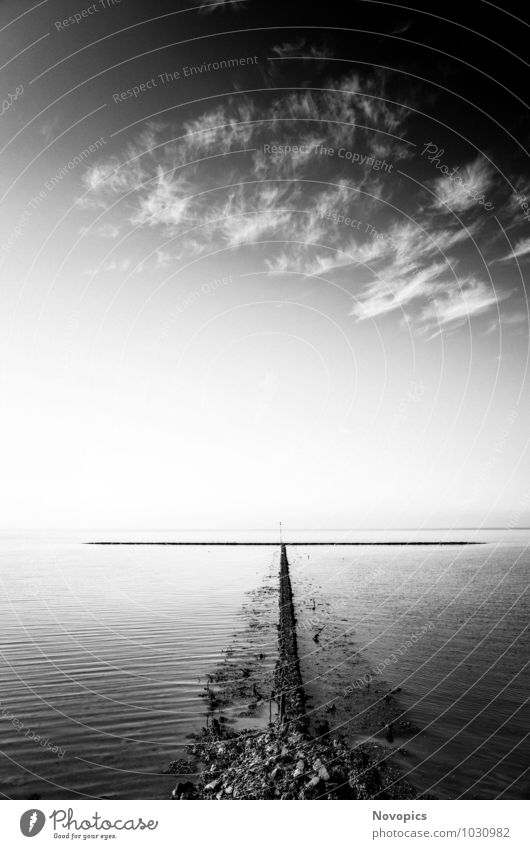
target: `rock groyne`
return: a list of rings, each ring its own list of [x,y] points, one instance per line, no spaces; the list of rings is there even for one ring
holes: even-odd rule
[[[281,544],[279,584],[279,622],[278,626],[279,640],[279,655],[276,673],[276,691],[279,708],[279,719],[281,724],[292,730],[307,732],[307,721],[305,715],[305,699],[298,652],[296,630],[296,620],[286,547]]]
[[[364,743],[350,749],[340,737],[329,733],[311,737],[308,729],[306,702],[298,654],[295,611],[286,546],[282,544],[280,552],[278,637],[279,655],[275,673],[275,697],[279,705],[278,718],[262,731],[251,729],[235,732],[215,720],[197,736],[189,751],[198,770],[198,781],[178,782],[172,794],[173,799],[266,800],[343,799],[409,799],[417,797],[415,790],[401,778],[387,751],[375,743]]]

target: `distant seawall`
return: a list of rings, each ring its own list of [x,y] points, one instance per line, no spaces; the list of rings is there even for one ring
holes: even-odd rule
[[[366,547],[373,546],[454,546],[481,545],[486,543],[482,541],[367,541],[338,541],[297,541],[289,542],[288,546],[362,546]],[[278,542],[256,541],[240,541],[114,541],[89,541],[84,544],[91,545],[105,545],[152,546],[263,546],[276,547]]]

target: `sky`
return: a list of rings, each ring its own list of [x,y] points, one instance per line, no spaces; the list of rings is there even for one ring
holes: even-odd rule
[[[527,26],[514,4],[474,0],[457,12],[427,2],[416,9],[380,2],[328,3],[310,10],[302,3],[175,2],[8,0],[0,3],[2,122],[0,128],[0,527],[267,528],[281,520],[292,528],[524,527],[530,525],[528,352],[529,313],[525,281],[530,259],[530,169],[525,149],[529,133],[525,98]]]

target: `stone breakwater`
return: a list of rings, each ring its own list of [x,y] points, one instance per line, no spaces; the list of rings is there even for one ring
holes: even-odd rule
[[[416,791],[402,779],[385,750],[374,744],[365,744],[350,750],[340,738],[311,738],[300,731],[290,731],[278,721],[266,731],[250,736],[244,733],[206,731],[190,749],[190,754],[202,764],[198,783],[179,782],[173,792],[172,799],[263,800],[348,799],[416,799]]]
[[[216,720],[198,736],[188,750],[192,760],[185,765],[181,760],[171,765],[168,771],[182,775],[186,765],[190,775],[198,775],[197,781],[180,781],[172,792],[172,799],[283,799],[288,800],[319,799],[408,799],[417,797],[414,788],[401,778],[386,749],[376,744],[363,743],[350,749],[340,737],[329,733],[311,737],[305,712],[306,703],[299,661],[296,633],[296,620],[286,547],[282,544],[280,556],[279,620],[278,625],[279,656],[275,672],[275,697],[279,706],[278,718],[262,731],[249,729],[235,733]]]
[[[286,724],[292,729],[307,730],[307,721],[305,715],[305,698],[300,668],[296,632],[296,619],[287,557],[286,546],[282,544],[280,564],[279,619],[278,631],[279,635],[279,656],[275,679],[275,687],[279,705],[279,719],[282,724]]]

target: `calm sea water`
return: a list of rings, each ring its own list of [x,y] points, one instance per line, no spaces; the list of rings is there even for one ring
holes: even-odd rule
[[[241,611],[247,592],[259,586],[273,565],[273,548],[103,547],[82,545],[81,538],[3,536],[0,548],[0,611],[1,633],[0,682],[0,792],[11,798],[63,798],[72,797],[167,798],[176,780],[161,774],[172,759],[183,756],[189,734],[205,724],[205,709],[201,695],[207,676],[216,666],[233,637],[242,628]],[[49,740],[49,746],[38,742],[33,735]],[[64,753],[51,751],[51,746],[58,746]]]
[[[249,593],[278,570],[278,547],[99,547],[82,545],[88,539],[199,539],[192,531],[178,535],[169,533],[13,534],[0,537],[0,618],[2,633],[0,664],[0,791],[9,798],[66,798],[71,797],[166,798],[175,780],[162,774],[169,761],[182,755],[189,734],[204,724],[204,705],[201,694],[207,676],[222,658],[222,652],[245,627],[240,613]],[[301,624],[316,604],[318,615],[328,617],[340,639],[327,644],[325,628],[317,645],[309,627],[299,634],[304,679],[314,705],[339,697],[341,687],[365,669],[383,662],[385,681],[402,689],[398,697],[420,731],[404,744],[408,753],[399,763],[418,787],[441,797],[493,798],[505,789],[504,798],[527,796],[528,677],[527,597],[530,534],[458,531],[448,537],[486,539],[487,545],[461,548],[417,547],[313,547],[289,549],[298,618]],[[287,539],[384,540],[391,534],[291,531]],[[276,532],[234,532],[203,534],[203,540],[223,539],[278,541]],[[395,663],[386,663],[392,650],[428,622],[435,625]],[[393,540],[443,538],[441,531],[392,533]]]
[[[530,792],[528,765],[530,761],[529,728],[529,622],[530,536],[527,531],[505,534],[490,532],[447,533],[446,538],[486,539],[487,544],[467,547],[339,547],[320,550],[299,548],[290,550],[291,575],[297,604],[302,672],[313,709],[332,706],[331,724],[350,736],[352,745],[362,738],[355,729],[358,710],[345,709],[344,689],[371,681],[371,698],[381,703],[388,688],[402,688],[396,697],[405,720],[418,730],[394,741],[406,749],[406,755],[397,757],[400,767],[417,788],[441,798],[529,798]],[[312,637],[321,627],[318,644]]]

